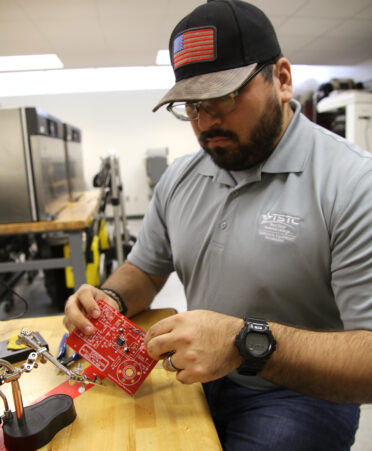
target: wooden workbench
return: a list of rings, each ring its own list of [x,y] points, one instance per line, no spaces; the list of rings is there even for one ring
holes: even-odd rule
[[[29,271],[43,269],[63,268],[70,265],[73,269],[75,290],[86,281],[85,268],[85,261],[83,253],[83,240],[82,236],[84,231],[90,224],[92,218],[98,207],[99,197],[99,190],[83,192],[78,201],[67,203],[54,220],[18,223],[0,224],[0,235],[34,234],[39,233],[52,234],[58,232],[64,232],[67,236],[70,248],[70,258],[52,258],[13,262],[4,262],[0,263],[0,272],[8,272]]]
[[[54,220],[46,221],[41,221],[14,223],[0,224],[0,235],[35,233],[48,232],[66,230],[81,229],[86,227],[91,219],[97,207],[99,192],[99,190],[83,192],[78,201],[72,202],[68,202],[64,208],[59,213]]]
[[[107,379],[103,379],[105,387],[94,386],[74,400],[77,416],[74,422],[57,433],[50,443],[40,449],[44,451],[91,451],[95,450],[106,451],[185,451],[204,450],[213,451],[222,449],[205,400],[201,384],[183,385],[176,380],[175,373],[166,372],[159,362],[133,398]],[[0,340],[8,339],[10,335],[19,332],[22,327],[40,332],[49,344],[50,352],[56,356],[59,342],[64,332],[61,316],[12,320],[1,324]],[[59,373],[55,366],[49,362],[24,375],[19,380],[25,407],[43,394],[65,381],[65,377]],[[147,310],[132,320],[146,330],[155,322],[173,313],[173,309]],[[1,386],[2,391],[6,393],[10,405],[14,411],[10,383]]]

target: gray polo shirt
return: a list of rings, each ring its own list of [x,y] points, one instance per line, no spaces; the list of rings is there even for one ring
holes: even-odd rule
[[[189,309],[207,309],[240,317],[249,316],[317,330],[372,329],[372,155],[313,123],[300,113],[300,105],[295,101],[291,101],[296,109],[294,117],[274,152],[265,162],[246,171],[231,173],[217,167],[203,151],[176,160],[165,173],[156,188],[136,243],[129,257],[131,262],[146,272],[156,274],[169,273],[176,270],[184,286]],[[238,377],[239,381],[258,388],[268,386],[259,378]]]

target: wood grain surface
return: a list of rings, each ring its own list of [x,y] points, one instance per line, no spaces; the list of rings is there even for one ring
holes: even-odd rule
[[[42,451],[104,451],[151,451],[155,450],[168,451],[222,450],[206,401],[201,384],[183,385],[176,380],[175,373],[166,372],[159,362],[133,398],[127,394],[108,379],[104,379],[104,387],[94,386],[74,400],[77,416],[72,424],[58,432],[51,442],[43,447]],[[60,339],[65,331],[62,323],[63,315],[50,317],[22,319],[0,322],[0,340],[7,340],[12,334],[19,333],[22,327],[40,332],[49,344],[50,352],[56,357]],[[54,365],[49,362],[24,375],[19,379],[25,406],[63,382],[65,378]],[[173,309],[146,310],[132,320],[146,331],[156,321],[175,313]],[[10,384],[4,384],[1,388],[6,395],[13,411],[14,409]]]
[[[77,202],[68,202],[55,219],[50,221],[42,221],[4,224],[0,224],[0,235],[6,235],[28,233],[37,233],[51,231],[82,229],[87,227],[95,212],[97,210],[100,190],[98,190],[84,192]]]

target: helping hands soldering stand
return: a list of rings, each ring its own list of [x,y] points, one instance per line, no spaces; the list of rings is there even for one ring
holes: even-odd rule
[[[29,372],[38,366],[37,361],[40,357],[40,362],[44,364],[48,360],[66,374],[68,380],[83,383],[78,391],[83,392],[86,384],[102,385],[96,376],[93,381],[83,374],[81,367],[75,370],[70,370],[63,365],[48,352],[47,348],[41,347],[34,337],[34,332],[22,329],[18,337],[21,342],[35,351],[30,353],[26,362],[18,369],[5,360],[0,359],[0,371],[5,367],[5,372],[0,374],[0,385],[7,382],[11,383],[14,402],[15,412],[10,411],[6,396],[0,390],[0,396],[3,400],[5,407],[4,415],[0,419],[3,423],[4,444],[11,451],[33,451],[43,446],[51,440],[58,431],[73,422],[76,417],[76,413],[72,398],[68,395],[60,394],[52,395],[37,403],[27,407],[23,406],[21,391],[18,380],[24,372]]]

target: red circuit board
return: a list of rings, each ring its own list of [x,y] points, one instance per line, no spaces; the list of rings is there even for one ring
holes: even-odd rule
[[[114,309],[103,300],[97,300],[102,314],[97,320],[87,316],[96,329],[95,333],[89,337],[85,335],[76,328],[68,337],[66,343],[102,373],[129,394],[133,396],[156,364],[157,360],[152,359],[148,354],[144,345],[144,340],[145,332],[139,327]]]

